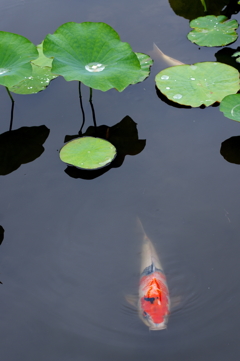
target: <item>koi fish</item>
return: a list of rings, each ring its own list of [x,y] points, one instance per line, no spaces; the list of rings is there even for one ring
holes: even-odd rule
[[[148,326],[150,330],[161,330],[166,328],[169,314],[170,312],[170,301],[168,288],[165,275],[164,274],[162,266],[152,243],[145,233],[145,232],[139,219],[143,234],[142,257],[140,272],[139,292],[137,306],[140,319]],[[133,299],[127,298],[128,302],[132,304]]]
[[[152,57],[155,58],[154,61],[156,58],[160,58],[164,60],[169,66],[183,65],[185,64],[180,61],[164,54],[154,42],[153,44],[153,49],[151,53]]]

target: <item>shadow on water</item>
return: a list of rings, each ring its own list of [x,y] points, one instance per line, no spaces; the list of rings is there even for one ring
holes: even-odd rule
[[[226,161],[230,162],[228,163],[240,164],[240,136],[234,136],[230,138],[221,143],[220,153]]]
[[[0,246],[2,244],[4,237],[4,229],[0,224]],[[0,283],[1,284],[2,284],[1,280]]]
[[[16,170],[23,164],[31,162],[40,156],[44,151],[43,143],[45,142],[50,132],[50,131],[46,126],[42,125],[42,126],[27,127],[23,127],[15,130],[11,130],[4,133],[0,134],[0,175],[6,175]]]
[[[128,116],[126,116],[118,123],[110,127],[106,125],[96,126],[90,126],[82,136],[87,136],[98,137],[107,140],[115,146],[117,150],[117,155],[113,162],[107,166],[103,168],[95,170],[85,170],[70,166],[67,167],[65,171],[71,178],[93,179],[98,177],[110,170],[112,168],[116,168],[120,167],[123,163],[126,155],[131,155],[133,156],[139,154],[144,149],[146,144],[146,140],[138,139],[137,123],[136,123]],[[79,137],[79,134],[75,135],[66,135],[64,142],[67,142],[71,140]]]
[[[220,15],[224,15],[230,18],[234,14],[238,13],[240,8],[236,0],[205,0],[206,9],[203,3],[199,0],[193,0],[189,1],[183,0],[169,0],[169,3],[176,15],[183,17],[187,19],[192,20],[198,17],[209,15],[213,15],[217,16]]]

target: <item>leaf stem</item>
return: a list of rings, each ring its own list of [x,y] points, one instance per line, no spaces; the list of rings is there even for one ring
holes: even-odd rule
[[[82,123],[79,133],[80,136],[82,133],[82,129],[85,123],[85,115],[83,107],[82,99],[81,88],[81,83],[79,80],[79,87],[78,85],[79,94],[80,106],[82,113]]]
[[[13,130],[12,129],[13,122],[14,106],[15,101],[14,100],[8,88],[6,87],[5,87],[10,98],[12,103],[11,109],[11,113],[10,122],[9,131]]]
[[[90,96],[89,100],[92,112],[93,122],[95,127],[97,127],[95,114],[94,107],[92,101],[92,88],[90,88]]]

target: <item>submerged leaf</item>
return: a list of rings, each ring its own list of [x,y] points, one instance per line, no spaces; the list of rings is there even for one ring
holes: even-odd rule
[[[221,110],[224,114],[224,116],[230,119],[240,122],[240,94],[232,94],[227,96],[222,100],[222,101],[220,105],[220,112]]]
[[[100,138],[90,137],[82,137],[73,140],[69,142],[63,146],[60,152],[60,159],[66,163],[82,169],[87,169],[91,170],[94,169],[98,169],[106,166],[112,162],[116,155],[116,148],[109,142],[105,140]]]
[[[59,75],[54,75],[51,71],[52,59],[47,58],[43,53],[42,48],[44,43],[42,43],[37,46],[38,54],[39,52],[39,57],[35,60],[31,62],[32,68],[32,75],[24,78],[21,82],[9,88],[10,91],[19,94],[32,94],[37,93],[45,89],[49,85],[50,81],[57,77]]]
[[[32,75],[32,68],[30,62],[38,57],[38,52],[35,45],[26,38],[20,35],[15,34],[2,31],[0,31],[0,84],[8,88],[16,84],[24,79],[24,78]]]
[[[222,15],[217,17],[212,15],[207,15],[209,16],[200,17],[191,21],[190,23],[190,27],[195,28],[187,36],[190,41],[197,44],[201,46],[213,47],[214,46],[222,46],[233,42],[237,39],[238,35],[235,31],[238,27],[238,22],[235,20],[230,20],[225,16]]]
[[[155,78],[158,89],[172,101],[185,105],[189,105],[193,107],[198,107],[203,104],[208,106],[218,101],[219,103],[227,95],[235,93],[239,90],[239,72],[234,68],[227,65],[215,62],[204,62],[200,63],[197,63],[193,65],[185,65],[170,67],[163,70]]]
[[[44,54],[48,57],[53,57],[53,62],[52,71],[63,76],[68,81],[77,80],[92,88],[104,91],[114,88],[121,91],[141,77],[142,72],[137,55],[133,52],[129,44],[121,42],[120,38],[116,31],[108,25],[104,23],[85,22],[80,24],[71,22],[62,25],[56,30],[54,34],[50,34],[45,38],[43,48]]]

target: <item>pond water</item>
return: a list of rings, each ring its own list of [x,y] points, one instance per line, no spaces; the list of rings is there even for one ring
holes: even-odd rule
[[[240,297],[239,279],[240,275],[240,209],[239,204],[240,166],[225,160],[220,153],[221,143],[231,137],[240,135],[240,124],[224,117],[216,105],[204,109],[176,107],[161,100],[155,89],[154,76],[167,65],[154,54],[155,61],[150,77],[144,82],[127,88],[122,93],[112,90],[107,92],[93,91],[93,101],[98,125],[114,126],[127,115],[136,123],[139,139],[146,139],[146,147],[136,155],[127,155],[121,166],[112,168],[97,178],[69,172],[58,156],[66,135],[77,134],[81,125],[77,82],[67,82],[61,77],[54,80],[46,90],[35,95],[13,95],[16,102],[13,129],[45,125],[50,131],[44,145],[44,152],[33,161],[22,165],[16,170],[0,178],[1,189],[0,222],[5,231],[0,250],[0,321],[1,359],[5,361],[126,360],[200,360],[237,360],[240,352],[239,332],[240,314],[238,308]],[[214,55],[219,48],[199,48],[185,39],[189,29],[189,20],[176,15],[166,0],[139,1],[55,0],[2,0],[0,7],[1,30],[21,34],[37,45],[49,33],[65,22],[101,21],[110,24],[120,35],[122,40],[130,43],[134,51],[151,54],[154,42],[167,54],[185,63],[216,60]],[[141,240],[136,229],[137,216],[141,219],[146,232],[153,242],[164,266],[171,297],[178,300],[169,318],[168,329],[151,333],[125,299],[127,294],[138,294]],[[1,111],[0,134],[8,131],[11,105],[5,88],[0,87]],[[83,86],[83,99],[86,116],[85,129],[92,124],[91,109],[88,102],[89,90]],[[240,44],[238,39],[231,47],[235,49]],[[238,14],[231,17],[240,20]]]

